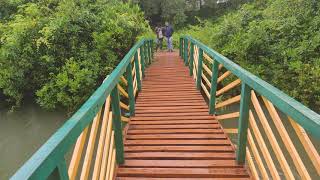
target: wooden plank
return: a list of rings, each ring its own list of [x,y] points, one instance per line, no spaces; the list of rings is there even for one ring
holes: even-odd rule
[[[228,105],[234,104],[235,103],[240,102],[241,96],[242,95],[240,95],[230,98],[229,99],[224,101],[217,104],[216,105],[216,109],[224,107]]]
[[[169,177],[178,178],[182,178],[186,177],[191,178],[216,178],[227,177],[231,178],[244,177],[248,177],[244,169],[240,168],[223,168],[225,169],[217,168],[121,168],[118,172],[118,176],[120,177],[127,176],[142,177],[140,176],[147,177],[158,177],[165,178]]]
[[[81,180],[85,180],[88,179],[90,169],[91,165],[91,161],[92,161],[93,154],[96,138],[97,133],[99,126],[100,123],[101,109],[100,109],[95,118],[93,121],[90,133],[87,147],[86,152],[86,154],[84,160],[80,177]]]
[[[131,146],[129,145],[214,145],[227,145],[231,143],[227,140],[223,139],[208,139],[204,140],[200,139],[192,140],[171,140],[163,140],[159,139],[161,140],[127,140],[125,141],[125,145]]]
[[[115,179],[114,178],[115,170],[117,165],[116,164],[116,159],[115,161],[116,157],[116,153],[115,148],[112,152],[111,166],[110,170],[110,174],[108,178],[106,179],[111,180]]]
[[[219,96],[235,87],[236,87],[241,84],[241,80],[239,79],[236,80],[227,85],[221,89],[217,91],[216,96]]]
[[[205,60],[206,60],[210,63],[212,64],[213,63],[213,59],[205,53],[203,55]]]
[[[215,120],[183,120],[179,121],[173,120],[163,120],[155,121],[157,120],[144,121],[140,121],[134,120],[136,121],[133,121],[129,124],[149,124],[147,125],[156,124],[154,125],[160,124],[165,125],[174,124],[172,125],[181,124],[216,124],[219,122]]]
[[[280,179],[280,177],[272,159],[269,151],[262,136],[258,127],[255,119],[251,111],[249,113],[249,122],[252,128],[252,131],[255,136],[265,161],[266,161],[269,170],[270,170],[272,178],[275,179]],[[250,132],[250,136],[249,134],[248,137],[252,136]],[[252,145],[254,144],[249,144]]]
[[[109,179],[111,172],[111,167],[113,163],[113,160],[112,159],[116,158],[114,157],[116,152],[115,153],[114,142],[114,131],[112,131],[111,138],[111,140],[108,152],[109,152],[108,155],[108,160],[106,164],[107,164],[106,173],[104,177],[104,174],[100,174],[100,180],[102,180]]]
[[[119,91],[124,97],[129,98],[129,96],[127,92],[118,84],[117,86]]]
[[[235,155],[234,153],[226,152],[180,152],[127,152],[126,155],[126,159],[140,159],[159,160],[163,159],[174,160],[235,160]]]
[[[207,133],[222,133],[224,132],[220,129],[203,129],[199,128],[197,129],[129,129],[131,130],[127,133],[130,134],[152,134],[156,133],[167,134],[174,133],[178,134],[185,133],[202,134]]]
[[[248,147],[246,149],[247,153],[246,151],[246,158],[248,166],[252,175],[252,178],[255,179],[259,179],[259,175],[255,166],[254,161],[252,157]]]
[[[129,111],[129,106],[120,101],[120,107],[124,109]]]
[[[209,97],[210,99],[210,95],[209,91],[208,91],[206,86],[201,82],[201,85],[202,89],[205,93],[208,99]]]
[[[130,120],[131,119],[124,116],[121,116],[121,121],[125,122],[129,122]]]
[[[202,73],[202,77],[203,79],[209,87],[211,87],[211,83],[206,76]]]
[[[308,155],[314,166],[317,171],[318,174],[320,174],[320,158],[318,153],[316,149],[308,136],[306,132],[302,127],[289,117],[289,120],[294,129],[298,136],[298,137],[302,143]]]
[[[81,157],[82,157],[82,153],[84,146],[87,134],[88,129],[89,127],[87,126],[78,138],[73,152],[69,167],[68,172],[70,180],[74,180],[75,179],[77,174],[80,161]]]
[[[301,159],[299,154],[296,149],[289,135],[286,130],[286,129],[281,120],[275,108],[268,100],[263,97],[263,100],[265,104],[272,119],[276,125],[275,127],[276,127],[284,144],[290,155],[294,163],[296,168],[301,176],[303,176],[305,170],[306,171],[307,171]]]
[[[148,146],[138,146],[140,145],[134,146],[126,146],[125,148],[125,152],[234,152],[234,150],[231,146],[230,144],[228,145],[209,145],[203,146],[199,145],[185,146],[176,146],[172,145],[168,146],[169,145]]]
[[[110,96],[108,96],[106,100],[105,105],[103,117],[101,127],[99,139],[96,156],[93,172],[92,178],[93,180],[97,180],[99,177],[99,176],[101,169],[101,164],[102,162],[104,145],[108,129],[108,121],[110,124],[110,118],[111,120],[109,113],[110,115]],[[108,136],[107,138],[109,138]]]
[[[238,129],[234,129],[230,128],[228,129],[224,129],[224,132],[230,134],[237,134],[238,133]]]
[[[183,125],[177,124],[175,125],[132,125],[131,128],[134,129],[192,129],[196,128],[203,129],[213,129],[220,128],[220,125],[218,124],[185,124]]]
[[[120,79],[127,87],[128,85],[128,81],[123,77],[125,76],[121,76]]]
[[[114,132],[112,130],[112,112],[110,112],[109,115],[107,129],[107,133],[104,140],[105,140],[103,149],[103,153],[101,165],[101,168],[99,172],[99,179],[102,180],[104,178],[108,167],[107,166],[109,159],[109,154],[111,154],[110,148],[111,144],[113,147],[113,141],[114,141],[113,137]]]
[[[239,112],[233,112],[235,113],[230,113],[216,116],[216,119],[220,121],[222,120],[231,119],[238,118],[240,114]]]
[[[138,167],[153,168],[175,168],[179,167],[188,168],[221,168],[236,167],[240,167],[236,162],[235,160],[214,160],[216,161],[208,160],[160,160],[156,161],[150,160],[144,160],[128,159],[122,167],[133,167],[140,168]]]
[[[217,83],[219,83],[229,76],[230,74],[231,76],[231,72],[229,71],[227,71],[219,77],[217,81]]]
[[[164,180],[164,178],[154,178],[146,177],[148,178],[141,177],[117,177],[117,180],[137,180],[137,178],[140,180]],[[221,178],[201,178],[201,180],[212,180],[216,179],[221,180],[228,180],[232,179],[239,180],[248,180],[251,179],[247,177],[245,178],[238,178],[240,177],[234,178],[227,178],[229,177],[224,178],[220,177]],[[181,178],[167,178],[166,176],[165,180],[199,180],[199,178],[185,178],[187,177]]]
[[[204,70],[207,72],[210,77],[212,76],[212,72],[204,62],[203,65],[202,65]]]
[[[215,119],[215,117],[210,115],[199,115],[197,116],[179,116],[165,117],[167,118],[161,117],[131,117],[132,121],[137,121],[135,120],[141,121],[146,120],[148,121],[153,120],[157,121],[155,120],[211,120]]]
[[[248,130],[248,142],[250,146],[253,153],[253,157],[254,157],[261,174],[262,178],[265,179],[269,179],[269,178],[268,174],[266,170],[267,168],[265,167],[263,162],[259,153],[256,145],[251,134],[251,132],[252,131]],[[261,151],[264,153],[265,153],[265,151]],[[250,121],[252,121],[251,119]]]
[[[173,139],[179,140],[182,139],[226,139],[226,136],[223,134],[185,134],[155,134],[151,135],[127,135],[126,138],[128,140],[144,140],[153,139],[157,140],[162,139],[160,140]]]
[[[265,131],[270,143],[273,150],[279,162],[281,167],[283,170],[286,177],[286,178],[290,179],[294,179],[294,177],[291,170],[289,165],[287,162],[275,136],[262,109],[256,95],[254,91],[252,91],[251,94],[251,99],[255,110],[259,118],[263,128]],[[305,175],[307,176],[303,176],[303,178],[307,178],[311,176]]]

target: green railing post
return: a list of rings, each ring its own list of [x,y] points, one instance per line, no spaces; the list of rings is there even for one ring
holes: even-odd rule
[[[188,40],[186,37],[184,40],[184,64],[187,65],[188,57]]]
[[[146,64],[149,64],[149,58],[148,47],[149,49],[148,45],[148,41],[146,40],[144,43],[145,56],[145,60]]]
[[[129,106],[130,116],[134,116],[135,114],[135,101],[134,90],[133,83],[132,66],[130,62],[127,67],[126,72],[128,84],[128,88],[129,102]]]
[[[113,120],[113,126],[115,143],[116,155],[116,159],[118,164],[123,164],[124,162],[124,153],[122,129],[121,118],[120,101],[119,92],[117,86],[113,88],[112,92],[111,90],[111,95],[112,113],[113,117],[112,122]]]
[[[152,58],[151,55],[152,57],[151,50],[152,47],[151,46],[151,42],[149,39],[148,42],[148,55],[149,59],[148,63],[150,66],[152,59]]]
[[[196,86],[199,91],[201,88],[202,72],[202,67],[203,55],[203,51],[199,46],[199,52],[198,63],[197,78]]]
[[[142,45],[140,48],[140,52],[141,66],[142,76],[144,79],[145,75],[145,64],[144,53],[143,55],[144,49]]]
[[[210,95],[209,110],[209,114],[215,114],[215,108],[216,98],[217,82],[219,72],[218,68],[219,66],[219,62],[215,60],[214,59],[212,67],[212,71],[213,75],[212,73],[211,84]]]
[[[246,153],[247,135],[248,126],[249,120],[249,107],[251,96],[251,89],[248,85],[243,82],[241,87],[241,91],[240,110],[240,115],[238,123],[238,139],[237,143],[238,147],[237,150],[236,159],[238,164],[244,164],[245,160]]]
[[[193,68],[194,54],[194,45],[191,41],[190,48],[190,54],[189,69],[189,73],[191,77],[193,74]]]
[[[45,178],[43,179],[54,180],[69,180],[68,170],[67,167],[65,159],[64,158],[60,161],[59,161],[56,167],[53,171],[48,177],[49,178]],[[43,177],[45,176],[44,174]]]
[[[179,40],[179,56],[182,57],[182,42],[183,38],[180,37]]]
[[[153,43],[153,39],[151,39],[150,42],[151,48],[151,52],[152,56],[150,57],[152,57],[150,63],[151,65],[152,60],[154,57],[154,52]]]
[[[141,84],[140,73],[139,64],[137,51],[134,56],[135,69],[136,73],[137,87],[138,85],[138,91],[141,91]]]

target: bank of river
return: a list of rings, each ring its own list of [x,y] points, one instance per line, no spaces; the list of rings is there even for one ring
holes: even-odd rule
[[[41,109],[38,105],[31,103],[24,105],[24,107],[13,113],[7,113],[7,110],[0,110],[0,179],[7,179],[27,160],[28,160],[35,151],[63,124],[67,117],[64,112],[49,112]]]

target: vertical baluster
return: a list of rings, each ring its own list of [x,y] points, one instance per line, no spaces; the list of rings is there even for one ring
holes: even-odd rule
[[[215,114],[216,95],[217,85],[217,81],[219,72],[218,68],[219,66],[219,62],[215,60],[213,61],[212,70],[211,85],[210,94],[209,111],[210,114]]]
[[[194,45],[191,41],[190,50],[191,51],[190,54],[189,69],[190,76],[194,75],[193,74],[193,68],[194,54]]]
[[[179,41],[179,56],[182,57],[182,38],[180,36]]]
[[[144,51],[145,49],[144,53],[145,59],[146,64],[149,64],[149,60],[148,51],[148,45],[147,41],[148,43],[147,39],[144,43]]]
[[[251,96],[251,88],[243,82],[241,87],[241,91],[240,110],[240,115],[238,125],[238,140],[237,142],[238,146],[236,158],[238,164],[244,164],[245,160],[246,153],[247,135],[248,128],[249,114],[249,107]]]
[[[114,136],[115,141],[116,153],[116,159],[118,164],[123,164],[124,162],[124,155],[123,138],[122,133],[121,114],[120,106],[119,101],[120,103],[119,92],[117,86],[112,90],[111,95],[112,108],[113,122],[113,127],[115,134],[115,138]]]
[[[134,116],[135,114],[135,100],[134,89],[133,80],[132,69],[132,65],[130,62],[127,67],[126,72],[128,84],[129,103],[129,106],[130,116]],[[143,56],[143,52],[139,53]]]
[[[187,65],[188,55],[188,40],[186,37],[184,40],[184,64]]]
[[[197,78],[196,85],[198,90],[200,90],[201,86],[202,76],[202,67],[203,55],[203,51],[199,46],[199,49],[198,54],[199,52],[198,59],[198,67],[197,67],[198,69],[197,74]]]
[[[140,52],[141,66],[142,76],[144,79],[145,75],[145,62],[143,52],[144,50],[142,45],[140,48]]]
[[[140,72],[139,63],[137,51],[134,56],[134,60],[136,73],[136,77],[138,89],[139,92],[141,89],[141,85]]]
[[[151,39],[150,42],[151,52],[151,56],[152,54],[150,63],[151,64],[153,57],[154,59],[154,54],[153,43],[153,39]]]

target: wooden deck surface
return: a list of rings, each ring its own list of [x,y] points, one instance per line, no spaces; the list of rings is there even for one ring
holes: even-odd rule
[[[125,180],[140,179],[146,180],[163,179],[221,179],[249,179],[248,171],[242,166],[237,165],[235,159],[235,153],[230,141],[225,134],[217,120],[208,114],[208,107],[199,91],[196,89],[194,80],[189,75],[188,68],[184,66],[182,61],[177,53],[161,53],[155,55],[155,61],[146,71],[146,76],[142,83],[142,89],[136,103],[136,116],[132,118],[125,136],[125,164],[120,166],[117,171],[117,179]]]

